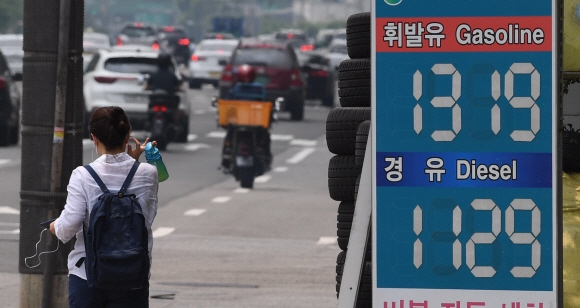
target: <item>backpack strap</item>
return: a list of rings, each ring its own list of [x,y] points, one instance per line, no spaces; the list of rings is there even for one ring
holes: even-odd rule
[[[121,188],[118,193],[119,195],[119,197],[121,197],[125,194],[127,189],[133,178],[140,164],[139,161],[135,161]]]
[[[105,184],[102,181],[98,175],[90,165],[85,165],[84,167],[91,175],[104,193],[108,193],[109,191]]]

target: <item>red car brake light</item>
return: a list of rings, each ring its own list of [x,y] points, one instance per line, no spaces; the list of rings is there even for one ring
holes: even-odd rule
[[[152,49],[157,50],[159,50],[160,45],[158,44],[160,43],[154,42],[152,45]]]
[[[191,60],[195,62],[200,61],[205,61],[206,59],[206,57],[200,57],[194,54],[191,56]]]
[[[311,44],[306,44],[308,45],[304,45],[300,46],[300,50],[304,52],[305,51],[312,51],[314,48],[315,47]]]
[[[0,77],[0,89],[5,89],[7,86],[6,80],[4,78]]]
[[[185,38],[183,39],[179,39],[178,42],[179,45],[186,46],[190,44],[190,43],[189,39]]]
[[[323,70],[313,70],[310,72],[310,76],[315,77],[321,77],[325,78],[329,77],[329,73]]]
[[[156,112],[161,112],[163,113],[167,111],[167,106],[163,105],[156,105],[152,107],[153,111]]]
[[[123,45],[123,41],[119,36],[117,39],[117,41],[116,41],[118,46],[122,46]]]

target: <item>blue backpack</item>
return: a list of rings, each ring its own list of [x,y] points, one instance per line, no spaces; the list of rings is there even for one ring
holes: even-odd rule
[[[137,160],[130,171],[119,192],[115,193],[110,192],[91,166],[84,166],[100,187],[103,193],[94,204],[89,217],[89,224],[85,234],[85,245],[86,255],[85,264],[88,286],[104,289],[127,290],[148,286],[150,263],[148,248],[148,234],[142,209],[134,194],[128,194],[126,191],[139,165]],[[81,265],[82,260],[78,260]]]

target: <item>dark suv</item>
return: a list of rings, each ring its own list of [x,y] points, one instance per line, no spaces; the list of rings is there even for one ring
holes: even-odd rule
[[[256,82],[265,84],[267,100],[274,102],[276,98],[281,97],[285,98],[285,110],[291,112],[291,120],[302,120],[304,115],[305,84],[294,49],[288,44],[274,43],[254,42],[252,43],[241,43],[234,51],[229,62],[224,68],[220,82],[220,97],[225,98],[232,86],[237,81],[235,72],[240,65],[247,64],[253,66],[256,70]]]
[[[10,70],[4,56],[0,51],[0,146],[7,146],[11,144],[17,144],[19,139],[20,109],[20,94],[17,86],[12,78]]]
[[[188,67],[191,55],[190,44],[190,40],[187,35],[184,29],[177,27],[169,26],[165,26],[158,29],[158,41],[162,49],[167,52],[173,55],[175,60],[179,64],[183,64]]]

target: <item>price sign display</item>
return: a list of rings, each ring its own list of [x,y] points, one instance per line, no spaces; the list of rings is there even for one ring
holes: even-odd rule
[[[373,93],[373,187],[373,307],[390,308],[537,308],[558,307],[558,263],[557,166],[557,112],[558,86],[557,9],[555,0],[499,0],[477,1],[455,0],[373,0],[372,29]]]

